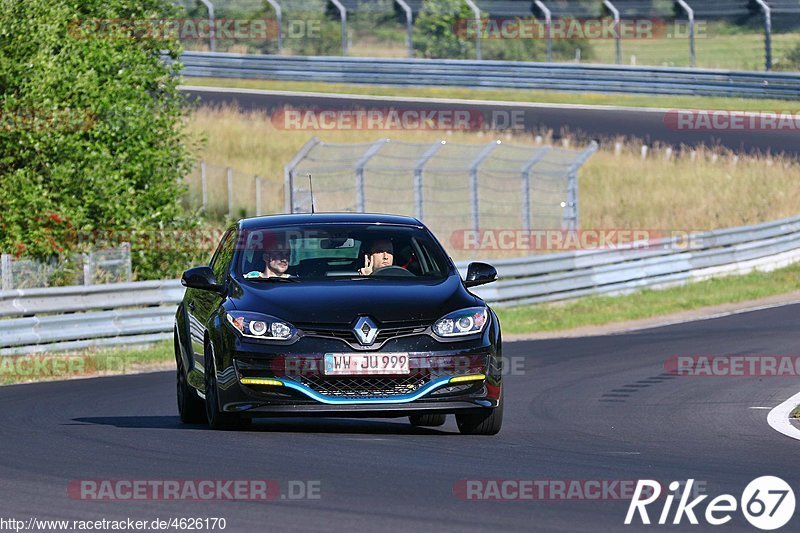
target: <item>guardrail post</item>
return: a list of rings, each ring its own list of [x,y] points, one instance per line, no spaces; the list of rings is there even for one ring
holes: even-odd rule
[[[765,0],[755,0],[761,8],[764,15],[765,35],[765,58],[766,70],[769,71],[772,69],[772,58],[771,35],[771,9]]]
[[[233,218],[233,170],[230,166],[226,168],[227,178],[227,183],[228,205],[228,213],[229,217]]]
[[[416,163],[414,169],[415,216],[418,220],[422,220],[424,215],[424,208],[423,173],[425,164],[435,155],[442,146],[446,144],[446,141],[438,141],[432,145],[427,149]]]
[[[330,0],[333,5],[337,8],[340,14],[341,23],[342,43],[342,54],[346,56],[348,53],[347,23],[347,10],[343,4],[338,0]]]
[[[213,3],[209,0],[201,0],[208,10],[210,30],[209,35],[209,44],[211,53],[216,51],[215,23],[215,11]]]
[[[394,0],[404,11],[406,16],[406,41],[408,52],[408,58],[414,58],[413,43],[413,13],[410,7],[405,0]]]
[[[694,11],[685,0],[677,0],[677,2],[682,9],[686,12],[689,22],[689,35],[690,57],[690,67],[696,67],[695,42],[695,24]]]
[[[201,181],[202,207],[203,213],[207,211],[208,192],[207,189],[207,168],[206,163],[203,159],[200,164],[201,176]]]
[[[311,151],[315,147],[322,142],[314,135],[298,152],[290,162],[284,168],[284,211],[287,213],[294,213],[294,172],[296,168],[300,163]]]
[[[256,216],[261,216],[262,212],[261,191],[261,181],[259,176],[255,176],[255,180],[256,208]]]
[[[568,186],[567,195],[567,200],[564,209],[562,224],[562,229],[575,230],[579,229],[579,206],[578,171],[591,155],[597,151],[598,145],[597,141],[592,141],[588,148],[582,152],[570,166],[567,171]]]
[[[480,227],[479,202],[479,192],[478,169],[480,165],[502,142],[498,140],[485,146],[472,162],[470,168],[469,175],[470,179],[469,184],[471,201],[472,229],[477,232]]]
[[[552,150],[552,147],[546,146],[536,151],[532,157],[521,167],[522,189],[522,218],[523,228],[526,232],[531,230],[531,211],[530,182],[531,172],[534,166],[546,156],[548,152]]]
[[[2,284],[1,286],[4,291],[13,289],[13,277],[11,265],[11,255],[7,254],[2,254],[0,257],[0,268],[2,280]]]
[[[534,3],[545,15],[546,32],[546,60],[548,63],[552,61],[552,14],[548,7],[540,0],[535,0]]]
[[[365,193],[364,168],[369,161],[380,149],[383,145],[390,141],[387,137],[372,144],[363,155],[356,163],[356,211],[361,213],[365,212]]]
[[[615,36],[615,58],[616,64],[621,64],[621,34],[620,13],[610,0],[603,0],[603,4],[610,10],[614,18]]]
[[[278,26],[278,53],[280,54],[282,50],[283,44],[283,37],[282,10],[277,0],[265,0],[270,4],[274,10],[276,14],[276,19]]]
[[[481,27],[481,12],[478,6],[471,0],[464,0],[473,13],[473,15],[479,28]],[[481,47],[481,42],[482,32],[479,30],[476,35],[476,60],[482,60]]]

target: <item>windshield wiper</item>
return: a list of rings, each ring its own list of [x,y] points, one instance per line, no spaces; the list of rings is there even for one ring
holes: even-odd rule
[[[296,282],[300,279],[296,277],[270,277],[268,278],[244,278],[248,281],[271,282]]]

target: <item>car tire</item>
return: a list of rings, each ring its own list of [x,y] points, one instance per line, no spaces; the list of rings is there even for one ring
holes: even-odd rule
[[[504,403],[501,396],[499,405],[495,408],[487,409],[485,413],[473,414],[456,414],[456,420],[460,433],[466,435],[496,435],[501,430],[503,417],[503,407]]]
[[[413,415],[409,416],[409,420],[412,425],[418,427],[438,427],[444,425],[446,421],[446,414],[426,414],[424,415]]]
[[[205,354],[205,412],[207,421],[210,428],[214,430],[234,430],[246,427],[251,419],[242,417],[236,413],[227,413],[220,411],[218,400],[218,391],[216,373],[214,362],[214,352],[213,345],[210,340],[206,345]]]
[[[188,384],[187,378],[179,348],[177,334],[174,341],[177,365],[176,380],[178,410],[181,422],[188,424],[193,424],[204,423],[206,420],[206,415],[204,402],[200,399],[193,387]]]

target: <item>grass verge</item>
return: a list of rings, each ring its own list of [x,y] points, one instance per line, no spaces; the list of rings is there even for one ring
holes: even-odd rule
[[[188,85],[237,88],[382,96],[441,98],[472,100],[489,100],[513,102],[589,105],[605,105],[650,108],[745,111],[786,112],[793,107],[791,102],[779,100],[686,96],[661,96],[563,92],[526,90],[443,87],[397,87],[361,84],[345,84],[314,82],[293,82],[269,80],[249,80],[222,78],[191,77],[183,80]]]
[[[800,288],[800,263],[771,272],[754,272],[746,275],[718,278],[662,290],[646,290],[628,295],[616,296],[589,297],[573,301],[496,309],[505,334],[517,334],[565,330],[582,326],[601,325],[653,317],[715,305],[742,302],[790,292]]]
[[[0,385],[5,385],[30,382],[51,381],[102,376],[131,374],[162,368],[171,363],[174,367],[174,358],[172,340],[145,347],[84,350],[77,352],[15,356],[0,356]]]
[[[793,411],[790,416],[790,418],[796,419],[800,419],[800,405],[793,410]]]

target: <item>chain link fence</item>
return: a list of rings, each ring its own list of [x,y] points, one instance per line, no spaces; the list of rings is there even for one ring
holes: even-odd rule
[[[10,290],[69,285],[89,285],[128,282],[132,281],[132,262],[130,245],[126,243],[118,248],[97,250],[90,253],[76,255],[71,257],[45,262],[28,259],[21,259],[9,254],[0,254],[0,277],[3,291]]]
[[[315,211],[377,212],[416,216],[442,239],[458,240],[458,235],[490,229],[537,230],[562,230],[579,228],[577,171],[597,148],[595,142],[582,151],[550,146],[521,146],[494,141],[481,145],[446,142],[416,143],[382,139],[373,143],[325,143],[313,137],[285,168],[286,212],[311,212],[312,184]]]

